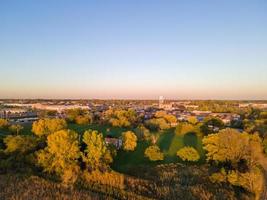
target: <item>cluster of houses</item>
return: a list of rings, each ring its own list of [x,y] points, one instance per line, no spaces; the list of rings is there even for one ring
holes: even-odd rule
[[[37,110],[43,110],[56,111],[60,116],[64,116],[61,114],[68,109],[75,109],[77,108],[89,110],[95,114],[100,116],[102,112],[116,105],[110,105],[107,103],[100,104],[96,104],[91,103],[81,104],[73,102],[61,102],[52,102],[24,103],[10,103],[2,104],[6,107],[0,111],[0,118],[6,118],[19,121],[27,121],[38,120]],[[231,121],[236,120],[240,120],[240,116],[236,114],[230,113],[213,113],[210,111],[201,111],[197,110],[197,106],[190,104],[190,101],[178,102],[164,102],[164,99],[161,98],[158,104],[154,103],[149,105],[145,104],[140,104],[136,105],[130,104],[123,105],[122,107],[127,109],[129,107],[135,110],[138,115],[141,116],[144,121],[153,118],[157,111],[163,110],[170,114],[174,115],[178,121],[186,121],[190,117],[194,116],[199,122],[203,121],[206,117],[211,116],[220,118],[225,124],[230,124]]]

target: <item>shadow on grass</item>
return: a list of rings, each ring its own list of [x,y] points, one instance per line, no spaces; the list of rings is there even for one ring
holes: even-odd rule
[[[185,133],[183,140],[184,142],[184,146],[190,146],[196,148],[197,148],[198,144],[198,138],[195,132],[190,132],[186,134]]]

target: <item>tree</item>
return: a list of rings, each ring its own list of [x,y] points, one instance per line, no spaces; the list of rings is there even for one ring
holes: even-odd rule
[[[151,119],[146,121],[146,126],[147,126],[152,130],[165,130],[170,128],[170,124],[168,123],[167,122],[164,118],[153,118]]]
[[[94,170],[101,168],[99,167],[106,168],[108,164],[112,163],[113,159],[111,153],[111,152],[107,147],[104,141],[102,133],[98,133],[98,131],[92,130],[85,131],[85,132],[83,136],[83,141],[86,145],[86,147],[85,151],[82,155],[83,161],[87,164],[87,168]]]
[[[228,129],[230,128],[219,131],[220,132],[216,134],[211,134],[203,138],[202,143],[203,141],[203,148],[207,151],[206,156],[208,161],[213,160],[219,162],[225,162],[229,161],[236,164],[238,162],[242,159],[246,157],[246,154],[250,153],[249,152],[249,144],[250,138],[248,134],[246,133],[241,133],[234,129]]]
[[[9,127],[9,131],[17,135],[21,132],[19,131],[22,131],[24,127],[18,124],[14,125],[12,125]]]
[[[75,122],[75,121],[78,116],[82,116],[86,113],[85,110],[79,109],[81,108],[77,108],[75,109],[68,109],[66,112],[67,120],[70,122]]]
[[[50,134],[47,138],[47,147],[43,150],[37,151],[37,160],[39,165],[43,167],[45,172],[54,172],[61,177],[62,181],[67,184],[68,183],[72,183],[76,181],[79,170],[78,160],[81,155],[79,147],[78,138],[78,134],[71,130],[61,130]]]
[[[135,134],[131,131],[126,131],[128,132],[124,132],[122,133],[123,145],[123,149],[127,151],[134,151],[137,145],[137,138]]]
[[[41,119],[33,123],[32,128],[32,132],[36,134],[36,135],[41,137],[42,136],[48,136],[48,135],[57,131],[62,130],[67,128],[67,124],[65,120],[63,119],[51,119],[45,118],[47,119]]]
[[[9,122],[5,119],[0,118],[0,129],[3,129],[7,127],[9,123],[7,123]]]
[[[149,130],[143,125],[139,125],[135,130],[136,135],[138,139],[139,140],[143,140],[147,141],[151,140],[151,134]]]
[[[110,109],[106,111],[105,110],[104,117],[108,123],[115,127],[129,127],[134,124],[137,120],[137,116],[135,111],[132,109],[125,110],[121,109]]]
[[[194,116],[191,116],[187,118],[187,120],[189,123],[194,125],[198,123],[198,119]]]
[[[193,126],[193,125],[186,122],[181,122],[183,123],[179,123],[176,128],[175,131],[176,135],[185,135],[185,134],[190,132],[194,132],[196,131],[196,127]]]
[[[92,123],[93,119],[92,120],[92,116],[87,114],[87,115],[82,116],[80,115],[76,117],[75,122],[80,125],[84,125]]]
[[[23,154],[34,149],[38,144],[38,142],[35,137],[29,136],[23,136],[19,135],[15,136],[9,135],[5,138],[4,139],[4,143],[6,146],[5,152],[8,153],[18,153]]]
[[[157,161],[165,159],[164,158],[164,156],[162,152],[161,152],[159,147],[155,145],[151,146],[150,145],[147,149],[146,147],[145,153],[145,157],[146,157],[150,158],[148,159],[152,161]]]
[[[218,118],[213,117],[209,117],[205,119],[201,127],[200,128],[202,132],[206,135],[216,132],[217,132],[222,129],[224,128],[224,124],[222,120]]]
[[[200,156],[197,150],[192,147],[187,146],[185,147],[184,147],[181,149],[177,151],[177,156],[178,156],[184,161],[191,161],[195,162],[199,160],[200,158]]]

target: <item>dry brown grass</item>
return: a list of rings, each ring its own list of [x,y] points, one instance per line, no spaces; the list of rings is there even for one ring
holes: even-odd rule
[[[86,200],[92,200],[109,199],[101,195],[96,194],[84,189],[67,188],[58,183],[55,183],[44,179],[37,176],[32,176],[28,177],[19,175],[14,175],[6,174],[4,175],[0,175],[0,199],[3,200]]]

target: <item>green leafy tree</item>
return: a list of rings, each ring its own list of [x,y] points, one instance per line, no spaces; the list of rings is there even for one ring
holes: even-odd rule
[[[107,147],[104,141],[102,133],[98,133],[98,131],[92,130],[85,131],[85,132],[83,136],[83,141],[86,145],[86,147],[85,151],[82,156],[83,160],[87,165],[88,169],[94,170],[97,169],[102,168],[106,168],[113,160],[111,152]]]
[[[41,137],[42,136],[48,136],[48,135],[57,131],[62,130],[67,128],[67,124],[65,120],[63,119],[50,119],[46,118],[48,119],[41,119],[33,123],[32,128],[32,132],[36,134],[36,135]]]
[[[127,151],[134,151],[137,145],[137,138],[135,134],[131,131],[126,131],[128,132],[124,132],[122,133],[123,145],[123,149]]]
[[[209,117],[205,119],[201,127],[200,128],[202,132],[206,135],[216,132],[217,132],[225,127],[223,121],[218,118],[210,117]]]
[[[178,156],[184,161],[190,161],[195,162],[199,160],[200,158],[200,156],[197,150],[192,147],[187,146],[185,147],[184,147],[181,149],[177,151],[177,156]]]
[[[157,161],[165,159],[164,158],[164,156],[162,152],[161,152],[159,147],[155,145],[151,146],[150,145],[147,149],[146,147],[145,153],[145,157],[149,158],[149,160],[153,161]]]

